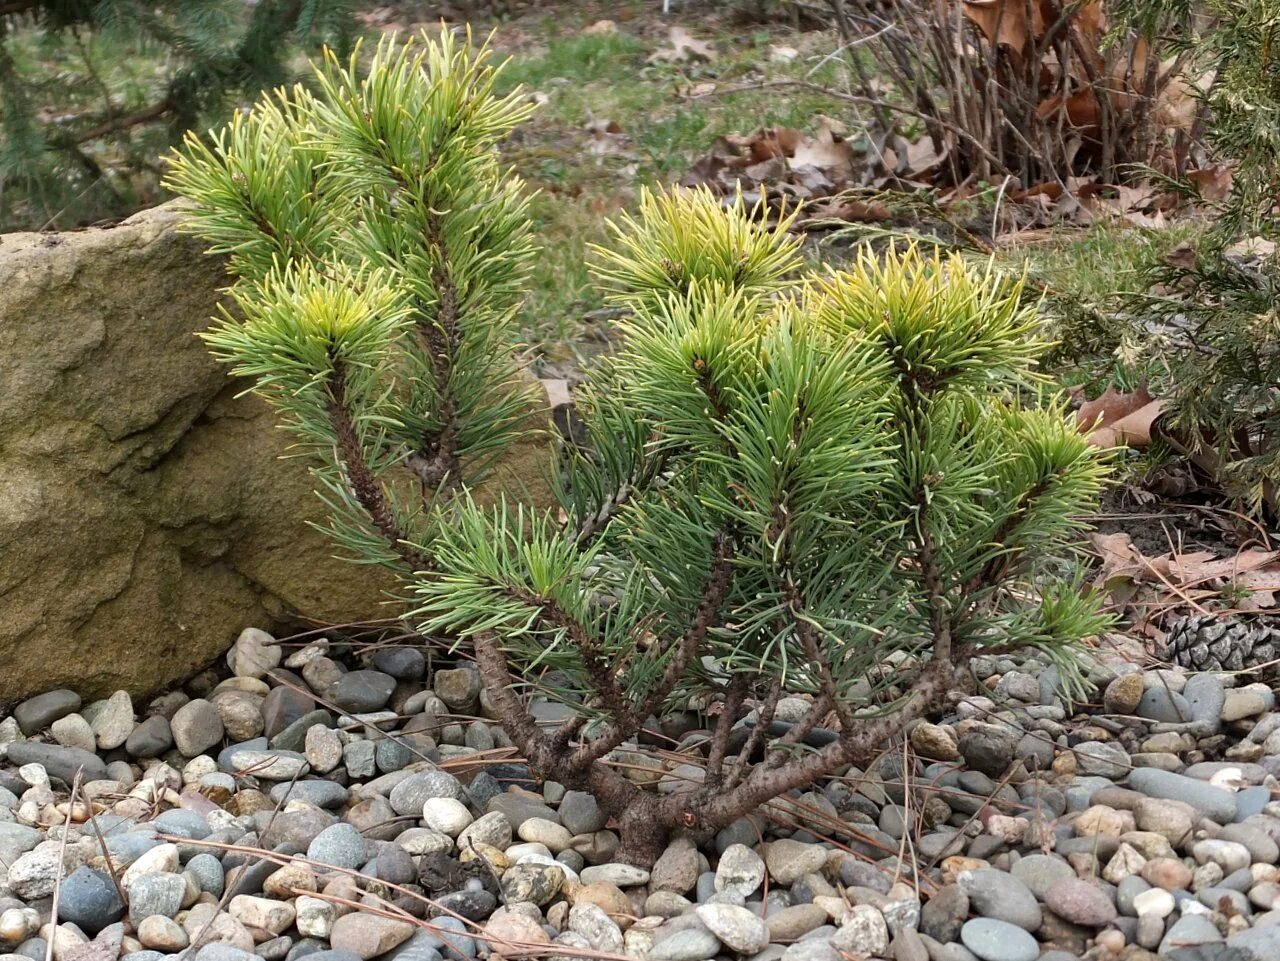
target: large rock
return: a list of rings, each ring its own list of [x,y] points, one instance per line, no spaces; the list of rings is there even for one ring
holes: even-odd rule
[[[167,204],[109,228],[57,234],[0,235],[0,349],[4,370],[0,404],[0,663],[5,678],[0,700],[11,702],[52,688],[70,687],[87,697],[105,696],[120,688],[140,696],[189,675],[217,657],[246,625],[266,626],[294,613],[337,622],[387,616],[384,593],[392,584],[386,572],[333,560],[334,547],[305,523],[324,516],[303,460],[279,458],[292,440],[257,397],[235,397],[247,384],[231,381],[194,333],[206,327],[227,281],[219,260],[204,255],[201,241],[176,232],[179,210]],[[544,451],[532,444],[513,451],[498,480],[539,497]]]

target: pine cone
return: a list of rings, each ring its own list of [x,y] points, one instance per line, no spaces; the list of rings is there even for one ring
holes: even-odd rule
[[[1178,618],[1167,635],[1164,656],[1169,663],[1195,671],[1238,671],[1266,664],[1273,673],[1277,665],[1268,664],[1280,657],[1280,630],[1261,620],[1250,620],[1209,614]]]

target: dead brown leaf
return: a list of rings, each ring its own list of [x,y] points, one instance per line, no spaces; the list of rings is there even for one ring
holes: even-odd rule
[[[964,16],[978,27],[987,40],[1008,47],[1021,56],[1028,45],[1043,33],[1044,20],[1041,8],[1043,1],[1034,4],[1021,2],[1017,0],[963,0],[962,9]],[[1032,24],[1028,24],[1028,8],[1032,15]]]
[[[1078,430],[1088,435],[1088,441],[1093,446],[1103,448],[1119,446],[1143,446],[1150,443],[1152,427],[1166,406],[1166,402],[1152,397],[1143,385],[1130,394],[1121,393],[1111,386],[1100,398],[1082,405],[1077,416]]]
[[[753,160],[761,161],[776,157],[793,157],[797,147],[805,138],[801,132],[792,128],[778,127],[760,129],[746,141],[746,147]]]
[[[1197,260],[1197,253],[1195,249],[1189,242],[1183,241],[1167,252],[1163,258],[1164,262],[1172,266],[1190,270],[1196,266]]]
[[[815,219],[838,220],[853,223],[880,223],[892,219],[892,212],[886,205],[872,201],[852,200],[845,200],[826,203],[813,208],[812,214]]]
[[[1168,562],[1169,573],[1183,584],[1205,583],[1221,578],[1237,579],[1242,575],[1265,567],[1280,556],[1280,551],[1269,551],[1256,548],[1251,548],[1230,557],[1218,558],[1206,551],[1172,555]],[[1280,589],[1280,567],[1271,574],[1276,586]]]
[[[1251,547],[1232,556],[1220,557],[1208,551],[1173,552],[1155,557],[1144,556],[1133,544],[1128,534],[1120,532],[1111,534],[1092,534],[1090,541],[1100,560],[1100,569],[1093,582],[1095,588],[1106,591],[1117,606],[1131,605],[1134,609],[1148,613],[1189,606],[1196,607],[1215,598],[1228,597],[1234,608],[1245,611],[1267,609],[1276,606],[1276,592],[1280,592],[1280,552]],[[1138,619],[1140,623],[1145,622],[1145,615]]]
[[[1275,255],[1277,248],[1276,242],[1260,237],[1254,236],[1237,241],[1226,248],[1223,253],[1228,256],[1246,258],[1269,258]]]
[[[1224,199],[1230,191],[1233,178],[1232,168],[1228,164],[1218,163],[1204,168],[1188,171],[1187,177],[1195,186],[1201,197],[1207,200],[1215,201]]]
[[[1194,80],[1184,76],[1173,76],[1157,94],[1153,114],[1157,123],[1167,128],[1186,132],[1191,130],[1200,112],[1202,94],[1212,85],[1217,72],[1211,71]],[[1172,69],[1176,63],[1176,58],[1170,58],[1159,65],[1162,74]]]
[[[848,142],[836,140],[832,131],[825,126],[821,126],[816,137],[802,139],[795,147],[791,155],[791,167],[811,166],[823,171],[836,180],[845,179],[853,174],[854,153]]]
[[[1247,572],[1235,578],[1233,584],[1234,588],[1243,595],[1237,598],[1235,605],[1239,610],[1262,610],[1277,607],[1276,591],[1280,591],[1280,565],[1261,570]]]
[[[1129,578],[1140,574],[1145,568],[1141,555],[1134,546],[1129,535],[1125,533],[1100,534],[1095,532],[1089,535],[1090,542],[1101,558],[1101,570],[1093,583],[1100,587],[1117,578]]]

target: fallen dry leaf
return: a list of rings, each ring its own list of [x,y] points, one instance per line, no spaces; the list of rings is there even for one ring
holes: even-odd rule
[[[964,16],[976,25],[988,40],[1010,48],[1020,56],[1029,44],[1033,43],[1044,32],[1044,19],[1041,9],[1043,3],[1029,3],[1016,0],[963,0],[962,9]],[[1032,23],[1028,24],[1028,9],[1032,16]]]
[[[672,26],[669,32],[670,48],[654,52],[648,59],[649,63],[663,62],[678,63],[699,59],[709,61],[715,59],[715,50],[711,43],[696,39],[680,26]]]
[[[761,129],[746,142],[746,147],[751,158],[758,162],[777,157],[793,157],[798,146],[805,138],[801,132],[792,128],[770,127]]]
[[[615,21],[607,19],[603,19],[595,22],[583,29],[582,33],[586,35],[613,35],[618,33],[618,28]]]
[[[1153,115],[1156,122],[1166,128],[1187,132],[1191,130],[1200,112],[1202,94],[1210,88],[1216,76],[1216,71],[1211,71],[1194,80],[1181,76],[1172,77],[1157,94]],[[1162,76],[1173,68],[1177,58],[1170,58],[1162,63],[1160,68]]]
[[[1224,199],[1230,191],[1233,179],[1233,170],[1228,164],[1217,163],[1204,168],[1188,171],[1186,176],[1195,186],[1201,197],[1207,200],[1215,201]]]
[[[1257,610],[1270,609],[1277,606],[1276,592],[1280,590],[1280,564],[1263,570],[1251,571],[1240,575],[1234,579],[1233,586],[1239,595],[1234,603],[1239,610]]]
[[[1117,607],[1131,606],[1134,610],[1157,612],[1225,599],[1237,610],[1261,610],[1276,607],[1276,592],[1280,592],[1280,551],[1250,548],[1232,556],[1220,557],[1208,551],[1170,553],[1154,557],[1144,556],[1133,544],[1128,534],[1121,532],[1106,535],[1094,533],[1089,539],[1102,564],[1093,581],[1094,588],[1108,592]],[[1145,622],[1145,614],[1138,621]]]
[[[1090,542],[1099,555],[1102,562],[1100,572],[1094,583],[1099,587],[1118,577],[1128,578],[1137,575],[1145,569],[1140,553],[1135,548],[1129,535],[1125,533],[1101,534],[1096,532],[1089,535]]]
[[[1251,548],[1231,557],[1217,558],[1212,554],[1204,551],[1171,556],[1168,561],[1168,572],[1182,583],[1187,584],[1210,581],[1219,578],[1237,578],[1241,575],[1264,567],[1280,556],[1280,551],[1268,551],[1257,548]],[[1276,586],[1280,588],[1280,570],[1275,573]]]
[[[1223,253],[1228,256],[1251,258],[1268,258],[1275,255],[1277,248],[1276,242],[1257,236],[1239,240],[1226,248]]]
[[[1184,241],[1178,244],[1164,255],[1163,261],[1171,266],[1189,270],[1195,267],[1198,259],[1196,249],[1188,242]]]
[[[892,213],[888,207],[875,201],[843,200],[813,207],[812,216],[816,219],[827,219],[855,223],[874,223],[885,222],[892,219]]]
[[[1123,394],[1110,385],[1104,394],[1095,400],[1082,405],[1077,415],[1078,430],[1088,435],[1088,441],[1092,446],[1104,448],[1119,446],[1143,446],[1150,443],[1152,426],[1166,407],[1166,402],[1152,397],[1143,385],[1131,393]]]
[[[791,167],[811,166],[824,171],[838,180],[851,176],[853,172],[854,152],[847,141],[837,141],[831,130],[823,126],[815,137],[803,139],[795,148],[791,156]]]

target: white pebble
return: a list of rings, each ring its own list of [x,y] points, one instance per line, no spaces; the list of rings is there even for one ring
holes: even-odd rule
[[[423,822],[427,826],[454,839],[464,830],[473,823],[474,817],[463,803],[453,798],[438,797],[428,799],[424,802],[423,813]]]
[[[32,787],[41,787],[48,786],[50,782],[49,777],[43,765],[36,763],[30,763],[18,767],[18,777]]]
[[[1160,918],[1165,918],[1175,910],[1175,900],[1172,894],[1161,888],[1151,888],[1133,897],[1133,907],[1138,916],[1153,915]]]

